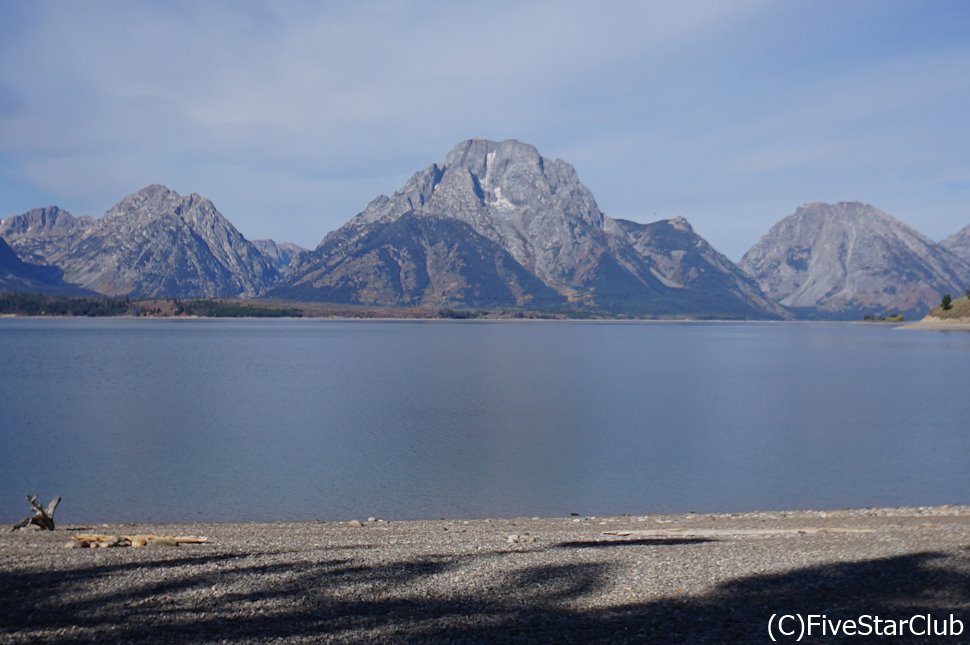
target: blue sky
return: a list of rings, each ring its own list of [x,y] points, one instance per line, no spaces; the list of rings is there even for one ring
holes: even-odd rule
[[[122,197],[150,183],[164,183],[179,192],[205,194],[250,239],[269,237],[313,246],[380,194],[396,191],[412,173],[444,158],[453,145],[466,138],[519,139],[574,165],[606,214],[643,222],[683,215],[717,248],[736,261],[774,223],[805,202],[856,200],[870,203],[938,240],[970,224],[970,3],[960,1],[696,0],[685,2],[359,2],[132,1],[22,2],[0,1],[0,217],[54,203],[76,214],[101,215]]]

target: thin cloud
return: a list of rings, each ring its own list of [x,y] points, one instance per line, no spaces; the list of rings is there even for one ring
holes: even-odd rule
[[[967,103],[967,53],[956,36],[893,50],[865,18],[876,14],[886,24],[902,21],[912,9],[893,3],[830,4],[717,1],[685,3],[498,2],[485,5],[438,2],[281,3],[179,2],[28,3],[4,6],[0,29],[0,187],[11,202],[0,205],[7,214],[52,201],[81,212],[101,213],[124,195],[154,181],[207,195],[248,237],[278,237],[310,246],[365,206],[376,194],[394,191],[413,172],[441,159],[456,142],[467,137],[516,138],[534,143],[542,153],[572,162],[607,213],[644,220],[683,213],[716,246],[735,258],[754,241],[749,231],[766,227],[801,203],[835,193],[885,206],[909,204],[885,177],[940,175],[932,156],[966,168],[966,147],[938,143],[947,124],[958,120],[942,111]],[[956,189],[946,201],[934,196],[936,208],[956,231]],[[933,113],[938,125],[918,123],[922,113]],[[844,178],[847,166],[860,176],[851,186]],[[922,18],[929,33],[944,27]],[[904,146],[910,158],[893,160]]]

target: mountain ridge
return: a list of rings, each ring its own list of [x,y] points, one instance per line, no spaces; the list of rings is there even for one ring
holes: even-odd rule
[[[76,217],[54,205],[0,220],[0,235],[26,264],[61,268],[65,279],[107,295],[139,297],[283,297],[367,306],[540,308],[664,317],[781,318],[847,318],[895,313],[920,316],[946,291],[961,293],[970,280],[970,225],[938,244],[871,205],[858,202],[808,203],[774,224],[737,264],[715,250],[682,216],[644,224],[605,215],[570,163],[542,157],[534,146],[514,140],[469,139],[456,145],[443,160],[416,172],[392,195],[379,195],[311,250],[272,240],[247,240],[206,198],[196,193],[183,196],[157,183],[124,197],[101,218]]]
[[[13,234],[14,242],[32,257],[62,269],[66,280],[105,295],[124,295],[134,297],[253,297],[276,279],[279,270],[220,214],[211,201],[195,193],[184,197],[161,184],[152,184],[123,198],[100,218],[75,218],[65,211],[52,207],[57,216],[49,219],[53,224],[38,230],[31,224],[42,219],[40,214],[34,211],[3,220],[2,230]]]
[[[962,260],[970,264],[970,224],[957,232],[941,241],[940,244]]]
[[[729,261],[712,253],[697,253],[696,248],[711,249],[688,225],[685,234],[693,238],[681,251],[709,273],[725,273],[724,281],[746,283],[714,297],[693,288],[694,282],[672,285],[653,254],[638,250],[628,237],[629,226],[615,224],[599,208],[591,192],[579,180],[574,168],[564,161],[544,159],[533,146],[516,141],[465,140],[454,147],[441,164],[435,163],[416,173],[393,195],[380,195],[340,228],[327,234],[316,249],[303,255],[288,268],[280,285],[268,293],[277,295],[298,293],[305,298],[332,298],[335,293],[318,280],[325,267],[359,266],[360,254],[373,254],[375,249],[359,247],[363,239],[376,240],[374,230],[386,227],[404,217],[449,220],[467,225],[475,235],[501,247],[520,267],[558,294],[564,306],[643,315],[703,315],[778,318],[784,312],[761,295],[752,281],[736,269],[724,271]],[[358,272],[356,292],[342,290],[340,297],[351,303],[402,304],[399,299],[372,301],[370,287]],[[368,263],[369,279],[385,284],[395,279],[386,273],[401,267]],[[523,301],[550,302],[547,292],[506,298],[504,306],[522,306]],[[503,291],[496,285],[482,284],[463,293]],[[484,301],[465,297],[457,303],[479,307]],[[493,272],[479,278],[487,283],[501,279]],[[484,243],[465,236],[467,244],[481,247]],[[391,255],[401,249],[385,248],[383,252]],[[459,266],[442,270],[460,274]],[[349,276],[342,284],[355,283]],[[314,280],[321,289],[314,293]]]
[[[63,272],[57,267],[24,262],[6,241],[0,236],[0,292],[38,293],[48,295],[86,297],[96,295],[94,293],[63,281]]]
[[[89,216],[77,217],[57,206],[51,206],[32,209],[24,213],[0,220],[0,235],[24,261],[37,264],[52,264],[51,260],[61,257],[75,241],[96,224],[97,220]]]
[[[970,280],[970,265],[907,225],[870,205],[858,202],[840,202],[835,204],[811,203],[801,206],[791,215],[778,222],[743,256],[739,266],[756,280],[768,296],[805,316],[857,318],[864,313],[875,314],[903,313],[908,317],[919,317],[938,302],[942,293],[959,288]]]

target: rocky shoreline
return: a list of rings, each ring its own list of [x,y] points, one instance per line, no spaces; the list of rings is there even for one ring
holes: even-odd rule
[[[274,523],[59,526],[57,531],[0,532],[0,643],[81,642],[205,643],[212,642],[633,642],[766,643],[771,614],[823,614],[833,619],[854,619],[865,614],[897,620],[920,614],[961,619],[970,633],[970,505],[917,508],[605,517],[537,518],[390,522],[379,520]],[[142,548],[65,548],[74,534],[204,535],[209,542],[176,546],[153,542]],[[892,642],[950,642],[912,635],[895,638]]]
[[[931,316],[927,316],[922,320],[906,325],[900,327],[901,329],[910,330],[953,331],[970,331],[970,318],[943,319]]]

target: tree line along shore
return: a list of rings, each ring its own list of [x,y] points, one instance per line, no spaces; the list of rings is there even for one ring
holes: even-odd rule
[[[223,318],[342,318],[375,319],[583,319],[587,320],[604,319],[617,320],[635,318],[624,314],[550,309],[536,310],[505,308],[399,307],[374,306],[278,300],[257,300],[222,298],[180,299],[133,299],[125,296],[109,297],[87,297],[53,296],[35,293],[0,293],[0,315],[12,316],[67,317],[142,317],[163,318],[186,317]]]
[[[369,319],[519,319],[580,320],[669,319],[665,317],[635,316],[605,312],[546,309],[430,307],[393,307],[279,300],[254,300],[238,298],[200,298],[196,299],[164,298],[141,299],[124,296],[77,297],[18,292],[0,293],[0,316],[63,317],[99,317],[162,318],[185,317],[216,318],[346,318]],[[941,304],[928,312],[926,322],[970,323],[970,289],[965,297],[955,298],[946,295]],[[892,315],[863,315],[863,322],[906,323],[904,315]],[[704,320],[732,320],[719,317],[690,318]]]

